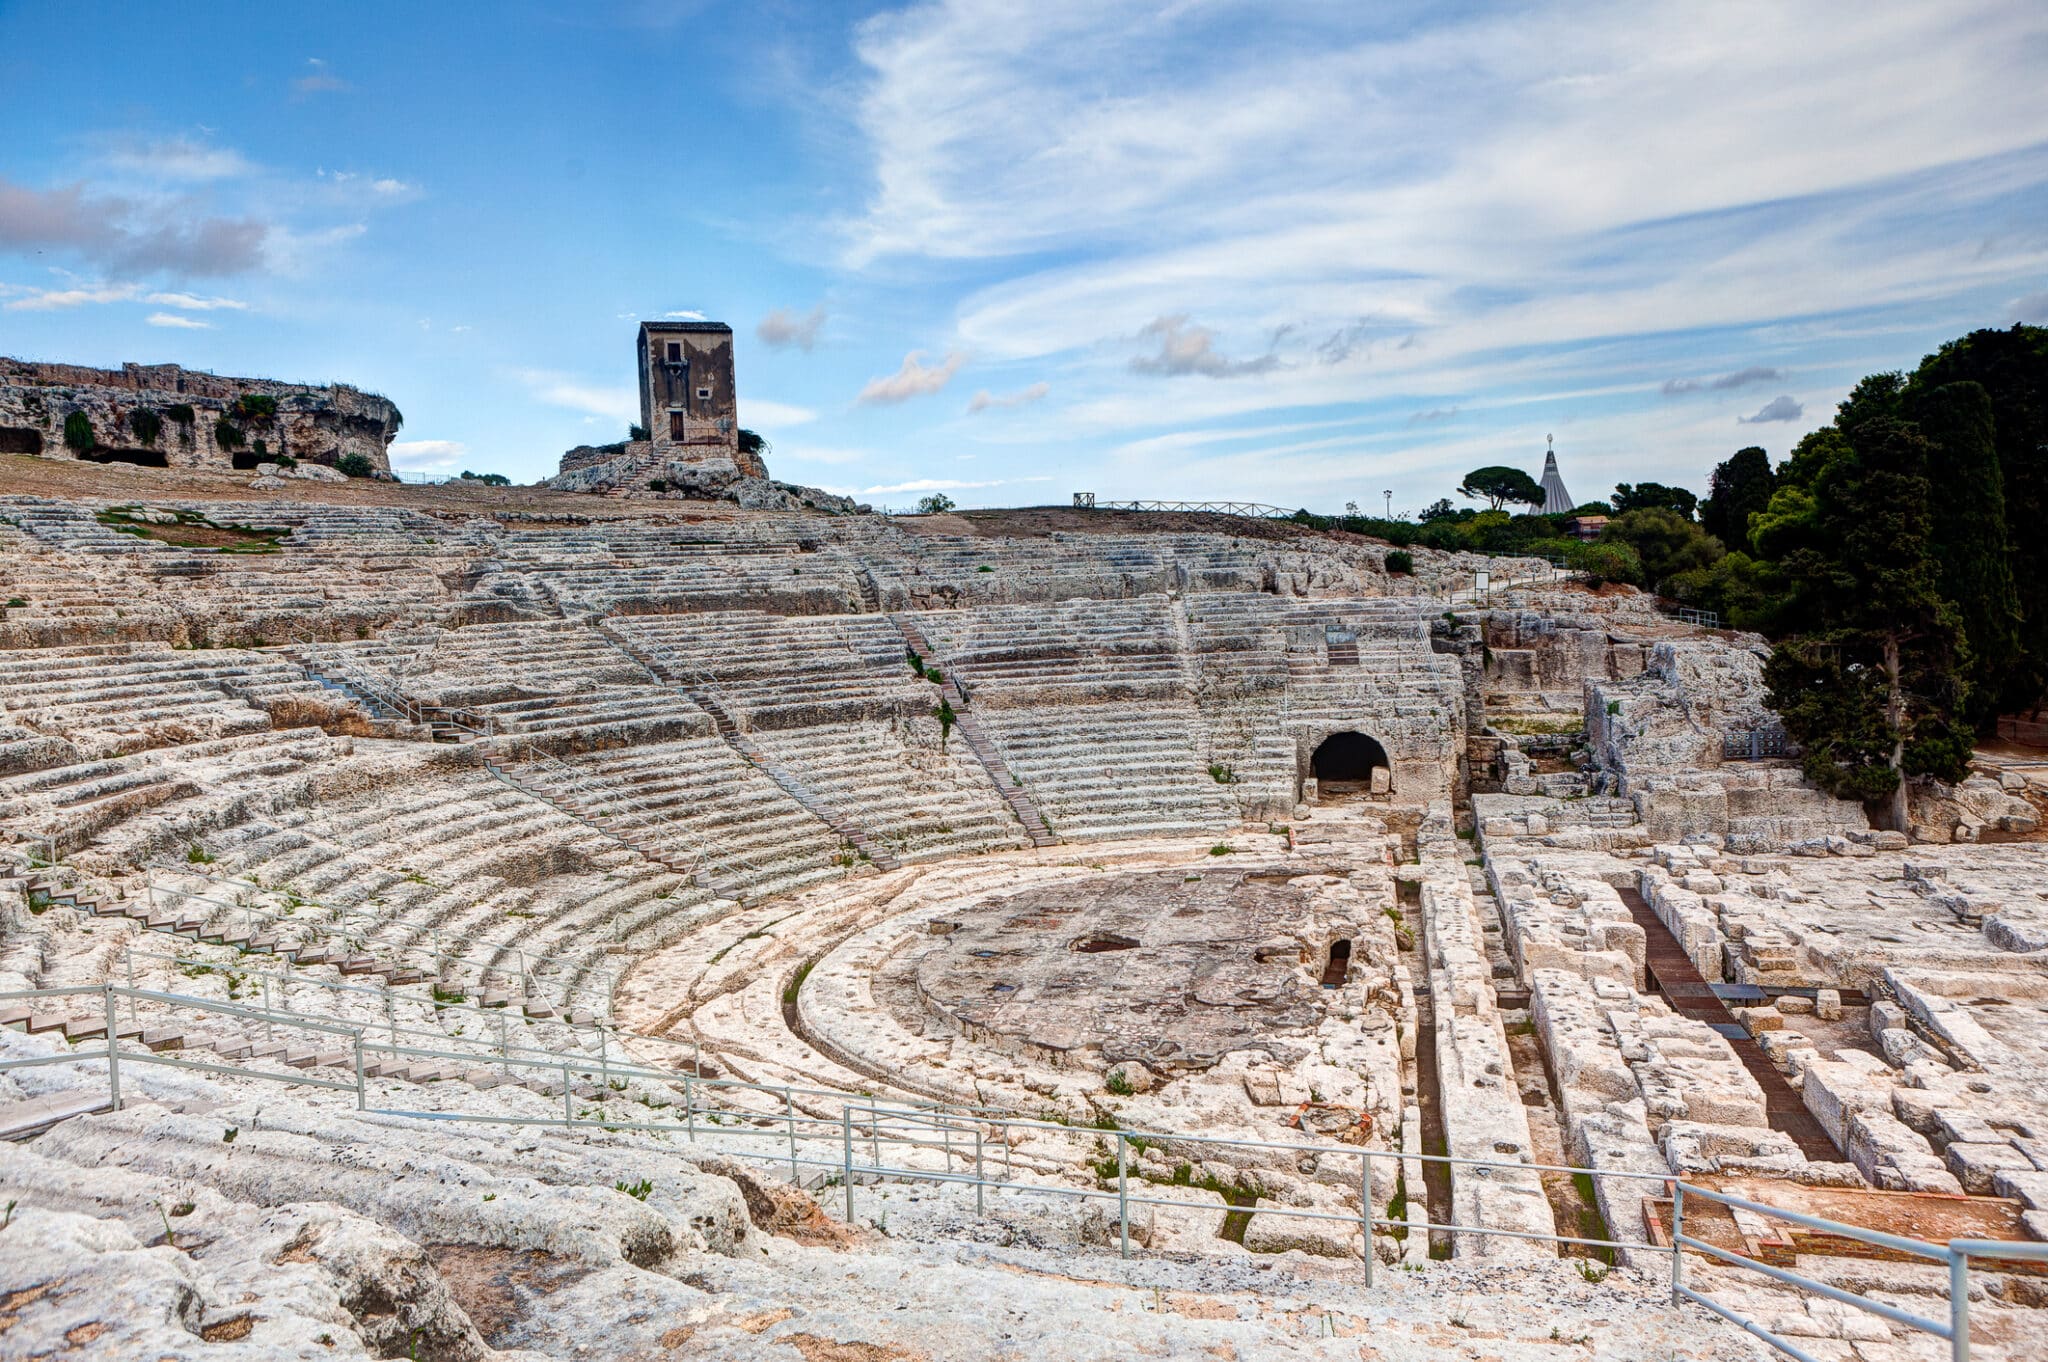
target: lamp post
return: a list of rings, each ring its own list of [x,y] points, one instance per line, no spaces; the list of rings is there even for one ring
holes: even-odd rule
[[[1391,498],[1392,494],[1391,489],[1383,490],[1383,495],[1386,505],[1386,518],[1391,521]]]

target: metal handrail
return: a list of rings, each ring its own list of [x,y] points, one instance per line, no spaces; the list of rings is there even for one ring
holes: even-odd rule
[[[844,1183],[847,1220],[853,1221],[855,1184],[861,1176],[974,1186],[979,1214],[988,1190],[1118,1202],[1120,1252],[1130,1256],[1130,1207],[1185,1205],[1130,1187],[1132,1145],[1213,1145],[1359,1159],[1358,1212],[1260,1206],[1256,1214],[1336,1222],[1359,1227],[1365,1280],[1373,1282],[1375,1228],[1419,1228],[1374,1212],[1373,1168],[1376,1161],[1439,1163],[1520,1173],[1551,1171],[1663,1184],[1672,1192],[1670,1264],[1672,1303],[1696,1303],[1801,1362],[1816,1362],[1795,1344],[1685,1284],[1683,1253],[1687,1249],[1950,1341],[1952,1362],[1969,1362],[1968,1269],[1971,1258],[2048,1262],[2048,1244],[1960,1238],[1943,1245],[1838,1222],[1693,1184],[1671,1174],[1496,1161],[1331,1144],[1232,1139],[1220,1136],[1070,1126],[1025,1118],[954,1115],[933,1109],[886,1107],[866,1097],[814,1089],[839,1101],[840,1159],[807,1158],[799,1143],[799,1126],[831,1132],[832,1120],[799,1112],[793,1087],[680,1077],[684,1092],[684,1120],[634,1120],[603,1112],[577,1115],[574,1076],[657,1077],[673,1085],[679,1076],[561,1055],[538,1060],[492,1056],[491,1065],[550,1071],[562,1075],[562,1116],[522,1117],[370,1106],[364,1058],[372,1053],[476,1063],[476,1057],[373,1042],[361,1027],[328,1024],[212,1000],[107,984],[0,992],[0,1001],[100,995],[105,1009],[104,1046],[94,1050],[0,1060],[0,1070],[106,1059],[111,1103],[120,1108],[120,1066],[137,1062],[328,1090],[354,1090],[359,1110],[369,1114],[468,1123],[686,1133],[692,1142],[713,1135],[776,1139],[787,1148],[773,1155],[736,1148],[732,1156],[800,1168],[833,1169]],[[1946,1324],[1723,1248],[1684,1233],[1684,1202],[1691,1196],[1949,1266],[1949,1319]],[[121,1047],[115,1003],[124,998],[281,1023],[319,1034],[348,1037],[355,1071],[353,1083],[186,1060]],[[1007,1137],[1004,1175],[990,1177],[984,1157],[990,1129],[1056,1131],[1070,1137],[1116,1142],[1116,1190],[1022,1182],[1011,1174]],[[1419,1226],[1448,1233],[1641,1252],[1641,1243],[1450,1223]],[[781,1099],[781,1112],[699,1106],[699,1088],[745,1090]],[[944,1169],[886,1162],[880,1152],[885,1141],[891,1146],[945,1152]],[[871,1159],[855,1160],[856,1116],[860,1135],[873,1147]],[[923,1127],[923,1138],[889,1131],[891,1121]],[[954,1171],[955,1159],[971,1159],[973,1172]],[[747,1124],[729,1129],[719,1122],[729,1115]]]

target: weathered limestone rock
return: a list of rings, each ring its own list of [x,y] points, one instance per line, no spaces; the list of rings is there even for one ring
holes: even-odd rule
[[[227,470],[260,465],[263,453],[291,455],[302,465],[334,465],[342,456],[361,455],[379,473],[389,474],[388,448],[402,420],[390,401],[345,385],[317,386],[218,376],[167,365],[126,364],[118,371],[0,358],[0,450],[59,458]],[[98,447],[81,453],[65,443],[66,422],[75,413],[86,420]],[[144,439],[148,426],[138,426],[138,417],[155,424],[154,438]],[[225,425],[234,431],[232,447],[217,428]]]

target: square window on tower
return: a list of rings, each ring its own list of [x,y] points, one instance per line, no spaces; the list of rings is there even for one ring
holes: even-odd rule
[[[710,401],[712,394],[712,390],[707,387],[701,387],[696,390],[696,396],[699,401]]]
[[[681,342],[671,341],[666,343],[666,362],[672,364],[679,364],[683,362],[683,348]]]

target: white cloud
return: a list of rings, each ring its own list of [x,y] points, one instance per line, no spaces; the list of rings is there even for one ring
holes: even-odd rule
[[[298,97],[321,93],[344,92],[352,88],[349,83],[332,73],[325,60],[318,58],[308,58],[306,64],[309,70],[291,82],[292,89]]]
[[[142,301],[161,306],[167,306],[189,311],[202,311],[225,310],[246,311],[249,305],[243,301],[221,297],[206,297],[188,293],[172,292],[154,292],[144,296]]]
[[[1198,374],[1214,378],[1267,372],[1278,365],[1277,357],[1271,352],[1252,360],[1233,361],[1214,350],[1215,332],[1192,323],[1186,314],[1157,317],[1139,332],[1139,338],[1158,341],[1158,354],[1133,357],[1128,364],[1133,372],[1169,375]]]
[[[625,426],[639,420],[639,396],[633,387],[589,383],[554,371],[528,369],[515,371],[514,375],[533,398],[546,404],[585,414],[593,418],[613,419]]]
[[[138,297],[140,291],[136,286],[101,283],[60,289],[42,289],[31,287],[9,286],[4,291],[14,295],[3,305],[6,311],[51,311],[87,305],[131,301]]]
[[[992,394],[986,389],[978,390],[968,404],[967,411],[972,414],[994,409],[1011,408],[1038,402],[1049,394],[1050,388],[1048,382],[1040,381],[1016,392],[999,395]]]
[[[828,317],[822,304],[801,316],[788,308],[775,308],[757,324],[756,335],[763,344],[779,349],[793,346],[807,353],[813,349],[818,333]]]
[[[924,351],[912,351],[906,355],[901,367],[895,374],[870,380],[855,399],[862,404],[890,404],[903,402],[913,397],[933,394],[946,387],[965,360],[964,355],[956,351],[948,353],[944,361],[935,367],[923,364]]]
[[[667,319],[681,320],[702,321],[708,320],[707,314],[699,310],[676,310],[663,313],[662,316]]]
[[[160,312],[151,314],[145,318],[146,324],[156,327],[182,329],[211,329],[212,323],[174,313]]]
[[[1052,481],[1049,477],[1034,476],[1022,478],[981,481],[967,481],[947,479],[922,479],[862,489],[860,495],[878,495],[973,489]]]
[[[468,447],[465,442],[449,440],[414,440],[410,441],[394,441],[388,448],[393,465],[410,471],[436,472],[458,469],[468,455]]]
[[[1740,424],[1758,424],[1795,421],[1801,418],[1804,409],[1802,404],[1789,395],[1782,395],[1771,400],[1753,415],[1737,418]]]
[[[817,415],[815,410],[801,406],[762,399],[743,397],[737,402],[741,420],[750,426],[783,427],[805,424],[815,420]]]
[[[163,181],[202,182],[242,177],[252,174],[257,168],[237,151],[185,138],[170,138],[156,141],[125,140],[114,144],[98,158],[111,170],[124,174]]]
[[[2048,289],[2015,300],[2010,307],[2010,316],[2013,321],[2032,324],[2048,324]]]
[[[1367,430],[1408,434],[1413,413],[1458,410],[1460,431],[1500,400],[1543,392],[1652,394],[1674,372],[1715,397],[1771,382],[1744,370],[1818,368],[1784,336],[1740,354],[1736,330],[1857,319],[1923,338],[1934,314],[1982,325],[1988,306],[2041,289],[2048,257],[2036,220],[2048,176],[2048,86],[2031,74],[2048,42],[2048,10],[1996,0],[1963,0],[1941,9],[1881,2],[1848,26],[1825,7],[1708,7],[1667,0],[1568,0],[1537,7],[1301,7],[1280,25],[1246,0],[1128,10],[1087,0],[1046,0],[1022,10],[995,0],[933,0],[867,21],[855,46],[869,73],[855,115],[874,158],[873,191],[845,230],[845,260],[947,280],[971,260],[982,285],[956,304],[956,344],[982,360],[1061,363],[1064,420],[1076,436],[1145,434],[1237,418],[1283,424],[1290,409],[1349,408]],[[1733,411],[1700,402],[1678,444],[1652,455],[1665,481],[1724,442]],[[1259,365],[1256,382],[1156,382],[1158,374],[1222,375]],[[1149,346],[1132,374],[1130,338],[1144,330]],[[1872,369],[1911,362],[1868,346]]]

